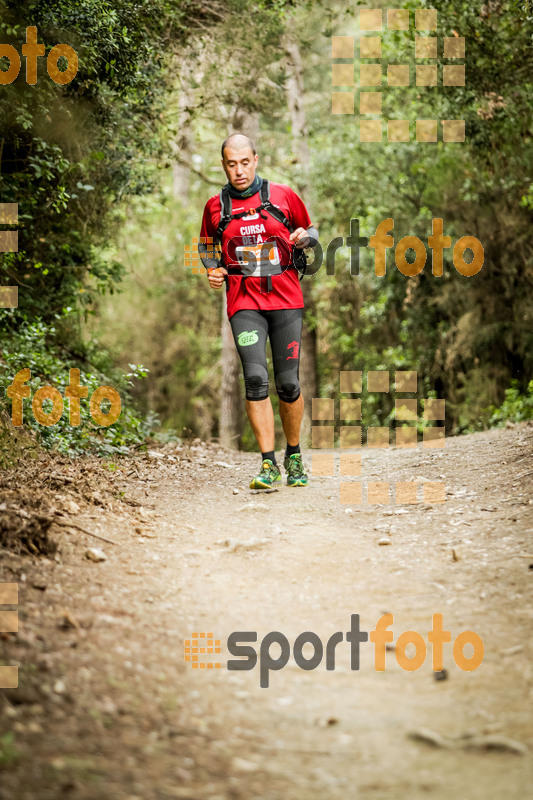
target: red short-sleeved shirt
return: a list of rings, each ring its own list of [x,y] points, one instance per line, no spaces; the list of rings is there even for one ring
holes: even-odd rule
[[[292,245],[288,229],[263,209],[261,218],[258,212],[230,222],[223,233],[221,246],[225,266],[240,268],[245,263],[246,253],[269,241],[273,243],[273,249],[267,249],[271,263],[285,266],[291,263]],[[259,276],[242,277],[238,275],[227,275],[227,303],[228,317],[242,309],[273,310],[304,307],[304,302],[297,269],[291,268],[280,274],[271,276],[272,291],[265,293],[265,280]],[[302,199],[287,185],[270,183],[270,201],[282,210],[294,228],[300,227],[307,228],[312,224]],[[214,237],[220,220],[221,207],[219,194],[208,199],[204,211],[200,237]],[[261,203],[259,192],[247,198],[231,200],[233,214],[258,207]]]

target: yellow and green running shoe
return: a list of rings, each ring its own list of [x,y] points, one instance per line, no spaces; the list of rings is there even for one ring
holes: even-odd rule
[[[284,458],[284,467],[287,473],[287,486],[304,486],[308,485],[308,477],[303,466],[302,457],[300,452]]]
[[[281,475],[277,466],[269,459],[264,459],[260,473],[253,478],[250,484],[250,489],[267,489],[272,487],[276,483],[281,481]]]

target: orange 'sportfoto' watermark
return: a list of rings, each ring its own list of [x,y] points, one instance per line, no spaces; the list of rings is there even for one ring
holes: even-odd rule
[[[295,664],[302,670],[313,671],[324,661],[326,671],[334,671],[336,667],[337,647],[345,640],[350,646],[350,670],[360,671],[360,645],[370,641],[374,646],[374,669],[382,673],[386,668],[386,653],[395,636],[390,629],[395,619],[391,612],[381,616],[372,631],[361,630],[359,614],[350,614],[350,630],[345,633],[338,631],[332,634],[325,644],[317,633],[307,630],[298,635],[292,646],[286,636],[279,631],[272,631],[263,636],[257,650],[250,644],[258,642],[257,631],[234,631],[228,636],[226,644],[229,654],[238,657],[225,662],[228,671],[251,671],[259,664],[259,684],[262,689],[270,686],[270,673],[285,668],[292,653]],[[427,647],[425,638],[416,631],[408,630],[398,636],[394,645],[394,657],[398,666],[408,672],[416,671],[426,662]],[[453,639],[452,650],[453,660],[459,669],[466,672],[474,671],[481,665],[484,655],[484,644],[482,638],[474,631],[464,630]],[[212,633],[193,633],[193,639],[185,641],[185,661],[190,661],[193,668],[222,669],[221,661],[213,662],[213,653],[221,653],[220,640],[215,640]],[[452,632],[443,628],[443,614],[435,613],[432,618],[432,628],[427,633],[427,641],[432,647],[432,670],[442,673],[444,660],[444,645],[452,642]],[[465,647],[470,647],[471,653],[465,656]],[[203,643],[203,639],[212,643],[210,647]]]

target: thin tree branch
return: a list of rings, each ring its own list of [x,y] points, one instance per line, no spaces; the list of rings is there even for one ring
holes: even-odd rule
[[[208,177],[203,173],[195,168],[191,166],[183,159],[178,157],[175,159],[177,163],[185,165],[189,168],[189,170],[198,176],[208,184],[220,187],[221,185],[220,181],[214,180]]]
[[[70,528],[74,528],[88,535],[105,542],[117,545],[118,543],[105,537],[100,536],[87,530],[76,524],[71,522],[62,522],[56,519],[58,518],[42,517],[37,517],[40,519],[50,521],[54,524],[64,527]]]

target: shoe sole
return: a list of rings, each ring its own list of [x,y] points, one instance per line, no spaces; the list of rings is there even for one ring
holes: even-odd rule
[[[251,483],[249,487],[251,489],[268,489],[273,487],[276,483],[280,483],[282,479],[278,479],[270,483],[263,483],[254,479]]]
[[[306,486],[308,485],[308,481],[304,481],[298,480],[297,482],[291,483],[287,482],[287,486],[292,488],[293,487],[301,487]]]

